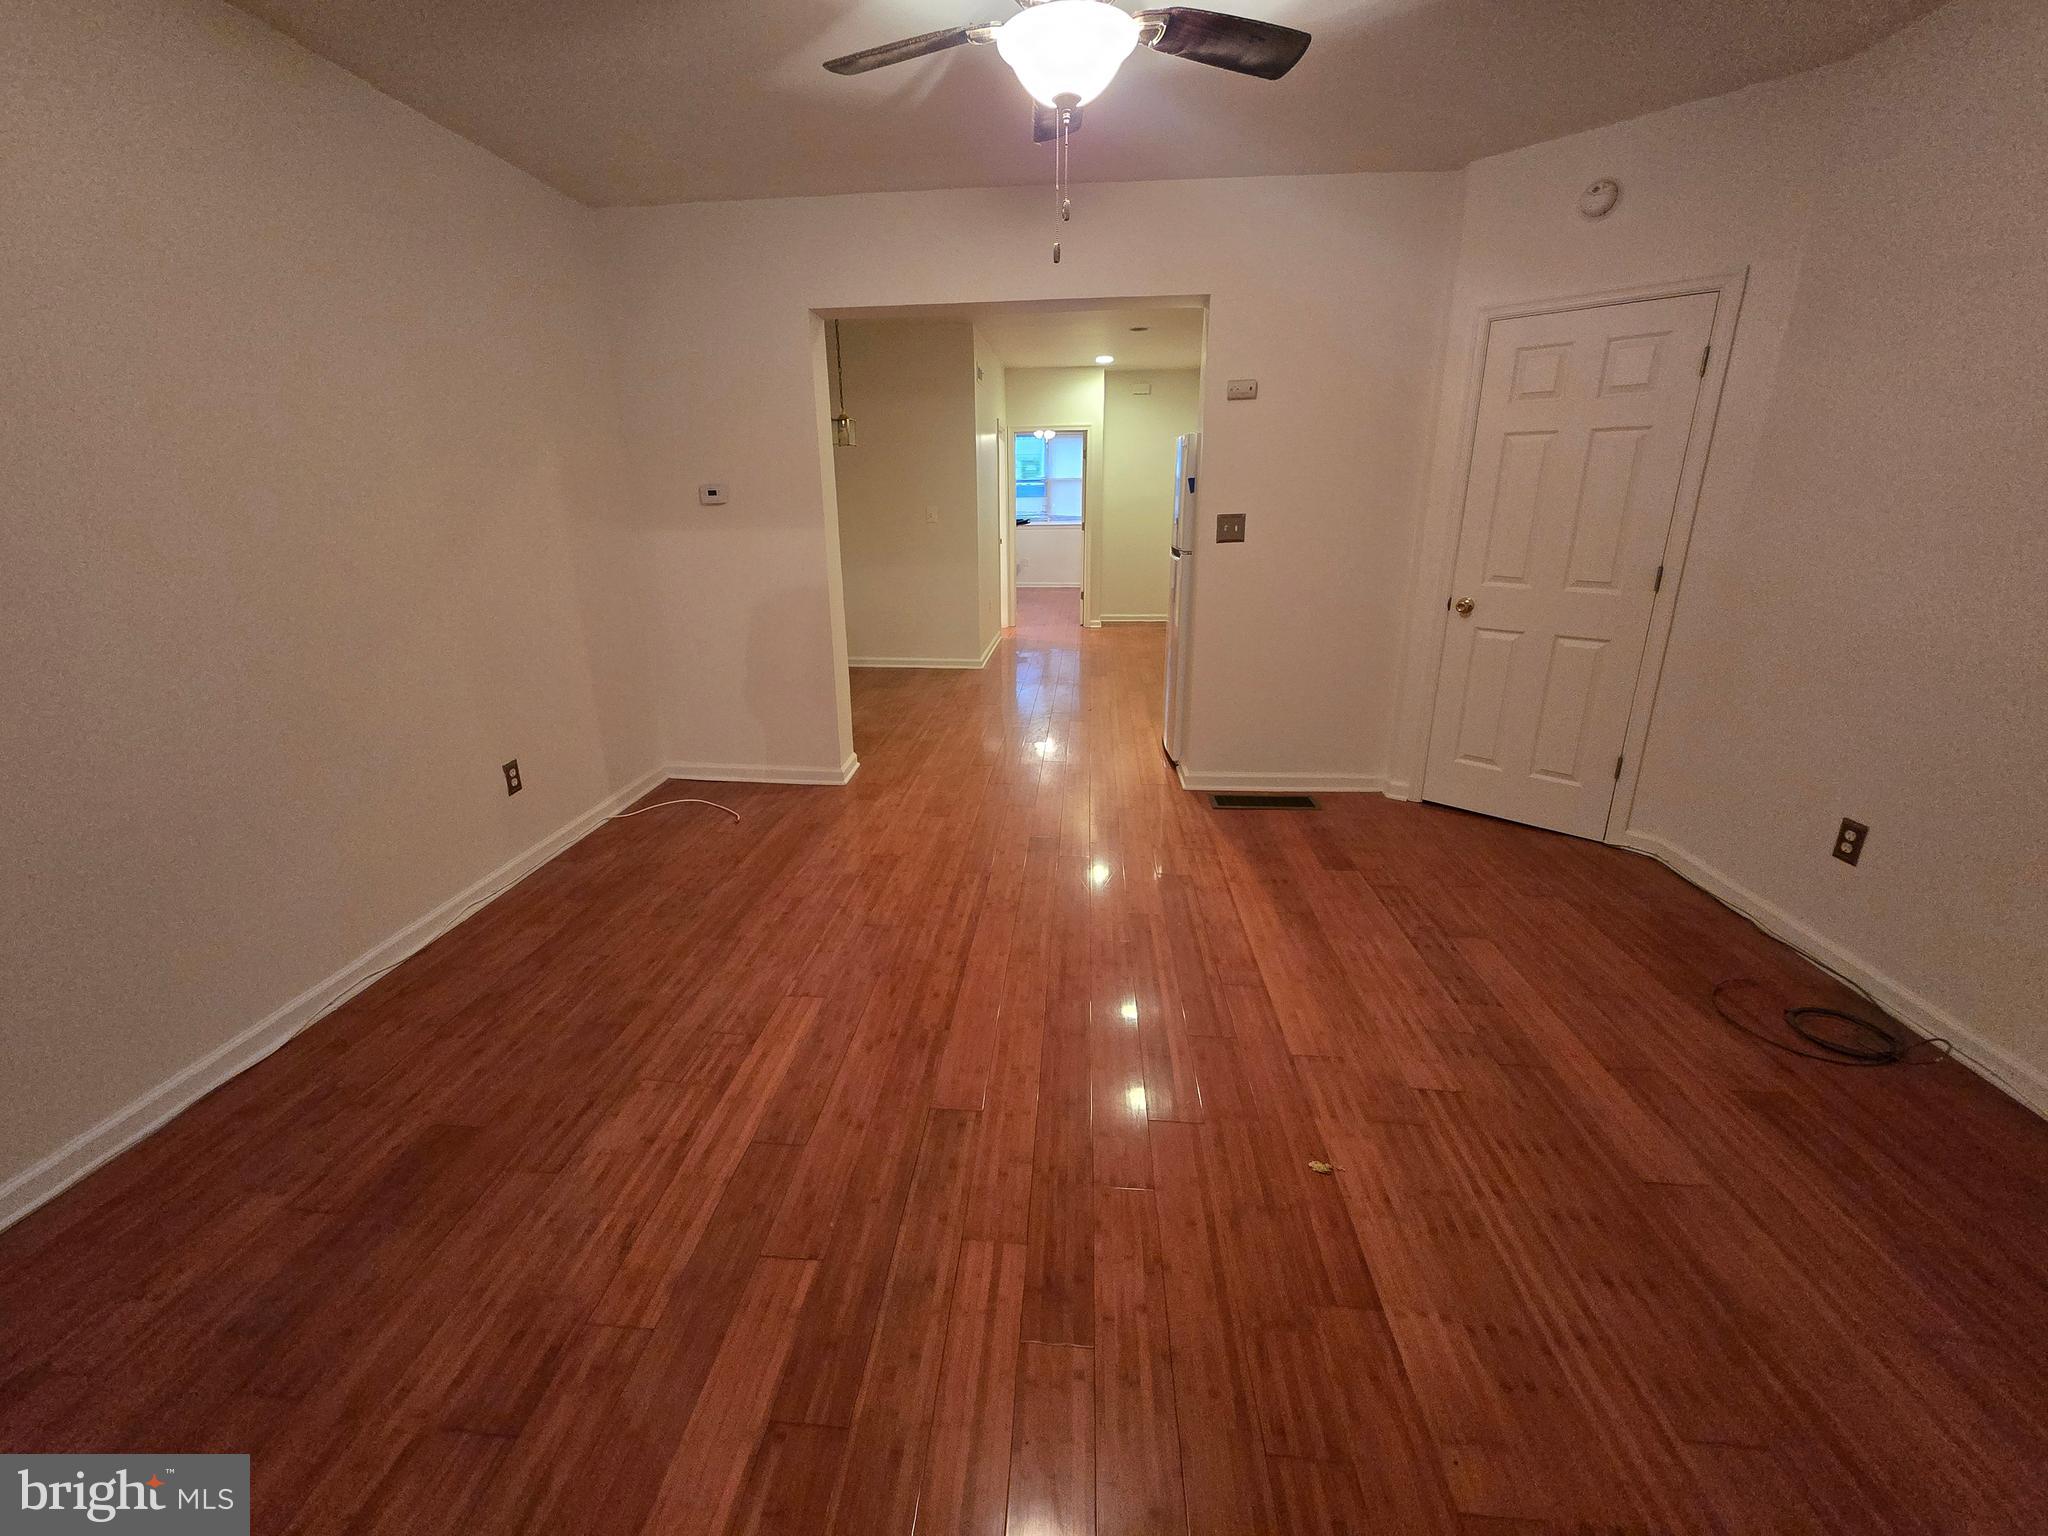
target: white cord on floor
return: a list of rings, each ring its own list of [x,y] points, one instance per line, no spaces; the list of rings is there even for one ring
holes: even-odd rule
[[[687,798],[680,798],[657,803],[607,817],[608,821],[628,818],[666,807],[682,805],[704,805],[723,811],[738,822],[742,819],[740,813],[730,807],[703,799]]]

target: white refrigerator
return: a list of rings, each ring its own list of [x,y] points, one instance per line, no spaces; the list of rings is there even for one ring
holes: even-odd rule
[[[1177,444],[1170,555],[1171,577],[1167,624],[1163,745],[1169,761],[1178,766],[1182,759],[1186,731],[1189,653],[1197,524],[1197,492],[1200,446],[1200,433],[1179,436]]]

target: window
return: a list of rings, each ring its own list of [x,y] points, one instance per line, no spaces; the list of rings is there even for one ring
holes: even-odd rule
[[[1015,434],[1013,450],[1015,520],[1019,523],[1081,524],[1083,515],[1085,471],[1085,432],[1042,429]]]

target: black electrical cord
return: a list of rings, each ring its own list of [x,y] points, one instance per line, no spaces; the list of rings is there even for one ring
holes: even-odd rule
[[[1795,1036],[1817,1049],[1809,1050],[1759,1031],[1729,1012],[1722,1002],[1725,992],[1737,986],[1761,986],[1750,978],[1736,978],[1717,984],[1712,993],[1713,1006],[1724,1022],[1769,1046],[1802,1058],[1839,1066],[1933,1065],[1952,1055],[1953,1044],[1943,1037],[1918,1038],[1894,1031],[1876,1021],[1843,1011],[1815,1005],[1802,1005],[1784,1009],[1783,1018]],[[1812,1020],[1828,1020],[1851,1027],[1855,1040],[1833,1037],[1810,1026]]]

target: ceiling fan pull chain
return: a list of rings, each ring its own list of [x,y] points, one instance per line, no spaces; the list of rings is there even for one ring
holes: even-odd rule
[[[1071,220],[1071,202],[1067,192],[1070,166],[1070,138],[1073,109],[1064,105],[1058,107],[1055,142],[1055,171],[1056,199],[1062,224]],[[1056,240],[1053,250],[1053,262],[1058,265],[1062,259],[1062,243]]]
[[[1071,134],[1072,109],[1064,106],[1060,108],[1058,157],[1060,192],[1060,211],[1062,222],[1070,221],[1071,203],[1066,191],[1070,178]]]

